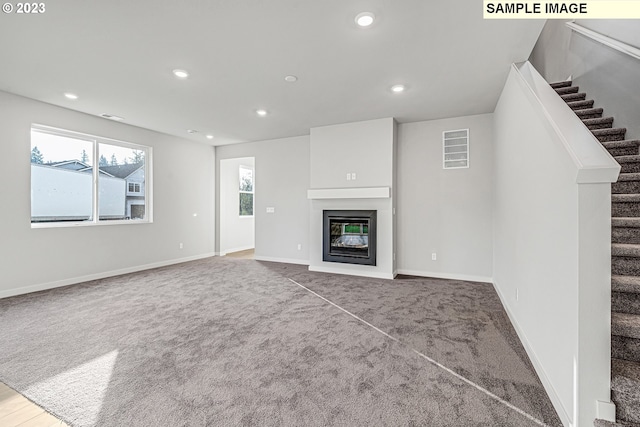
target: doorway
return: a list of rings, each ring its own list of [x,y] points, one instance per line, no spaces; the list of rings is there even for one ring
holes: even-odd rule
[[[252,258],[255,247],[255,157],[243,157],[242,158],[224,159],[220,161],[220,255],[227,255],[245,259]]]

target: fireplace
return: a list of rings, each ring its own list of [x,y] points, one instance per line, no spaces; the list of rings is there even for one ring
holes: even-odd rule
[[[376,210],[323,210],[323,261],[376,266]]]

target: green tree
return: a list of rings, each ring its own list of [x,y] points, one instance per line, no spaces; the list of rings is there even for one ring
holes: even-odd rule
[[[116,157],[115,154],[112,154],[110,164],[112,166],[118,165],[118,162]]]
[[[43,164],[44,159],[42,154],[39,150],[37,146],[34,146],[32,150],[31,151],[31,163],[39,164]]]
[[[88,154],[87,153],[85,149],[83,149],[81,155],[81,160],[83,163],[87,163],[89,160]]]
[[[108,166],[109,163],[108,162],[106,158],[102,155],[100,155],[99,162],[99,166]]]

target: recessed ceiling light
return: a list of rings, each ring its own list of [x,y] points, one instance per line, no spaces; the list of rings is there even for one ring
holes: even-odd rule
[[[124,121],[124,118],[117,116],[104,113],[100,115],[100,116],[104,118],[116,121]]]
[[[265,116],[269,113],[265,110],[263,109],[258,109],[257,111],[256,109],[256,114],[260,116]]]
[[[211,140],[212,138],[213,140],[214,136],[210,134],[208,134],[207,133],[206,138]]]
[[[360,26],[361,27],[367,27],[371,25],[374,21],[375,20],[375,16],[373,13],[369,12],[363,12],[359,14],[358,14],[355,19],[356,24]]]
[[[406,88],[405,86],[401,84],[398,84],[391,87],[391,91],[395,93],[399,93],[404,92]]]
[[[180,69],[175,69],[174,71],[173,69],[173,74],[177,77],[181,79],[185,79],[188,78],[189,74],[187,71]]]
[[[189,129],[187,129],[187,133],[192,134],[198,133],[197,132],[197,130]]]
[[[64,93],[64,96],[69,99],[72,100],[77,100],[78,98],[79,97],[75,94],[71,93]]]
[[[298,80],[297,76],[292,75],[288,75],[283,79],[287,82],[288,82],[292,83],[297,81]]]

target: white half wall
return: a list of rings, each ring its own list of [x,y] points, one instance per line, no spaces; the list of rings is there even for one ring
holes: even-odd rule
[[[490,282],[492,277],[492,185],[493,163],[493,114],[462,117],[402,124],[398,126],[397,211],[398,273],[426,276]],[[443,170],[442,131],[469,129],[469,140],[470,168]],[[432,260],[432,253],[436,253],[436,260]]]
[[[241,157],[243,158],[225,159],[220,161],[220,225],[220,253],[223,254],[255,248],[255,239],[254,235],[255,231],[255,216],[239,216],[239,167],[244,166],[254,170],[255,159],[252,157]],[[256,187],[255,174],[254,175],[254,191]]]
[[[221,160],[243,157],[254,157],[256,189],[255,196],[255,258],[259,260],[276,261],[307,264],[309,259],[309,203],[306,192],[309,187],[309,136],[303,136],[274,140],[221,146],[215,147],[218,166]],[[220,209],[220,193],[218,188],[216,197],[218,209]],[[273,213],[266,213],[267,206],[275,209]],[[220,244],[218,240],[216,251],[220,252]],[[220,230],[220,220],[215,227]]]
[[[592,426],[596,417],[604,418],[612,413],[598,413],[598,408],[610,407],[610,225],[610,182],[616,179],[619,166],[528,63],[511,71],[494,113],[495,133],[494,168],[494,285],[529,356],[564,426]],[[558,108],[566,109],[566,114],[548,114]],[[609,171],[603,175],[596,171]]]
[[[0,247],[0,297],[63,285],[138,269],[142,266],[155,266],[212,255],[214,251],[214,149],[210,146],[76,112],[0,91],[0,115],[3,119],[0,129],[0,157],[4,159],[0,174],[0,192],[3,200],[0,212],[0,233],[3,243]],[[153,223],[65,227],[59,228],[30,228],[30,130],[32,123],[40,124],[150,146],[153,150]]]

